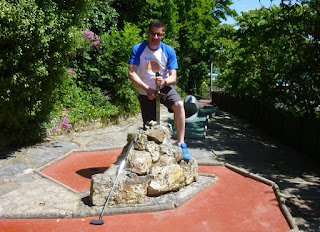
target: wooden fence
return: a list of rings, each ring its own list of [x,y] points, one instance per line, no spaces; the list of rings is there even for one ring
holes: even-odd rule
[[[218,92],[212,92],[212,102],[224,111],[230,112],[237,116],[245,118],[261,128],[269,134],[280,140],[281,142],[294,148],[299,151],[309,154],[320,161],[320,119],[307,119],[293,116],[288,113],[274,109],[268,105],[260,103],[254,100],[243,99],[234,97]]]

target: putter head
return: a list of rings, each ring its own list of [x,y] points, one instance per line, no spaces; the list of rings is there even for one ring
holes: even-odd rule
[[[104,224],[104,220],[100,219],[96,220],[92,220],[91,219],[90,224],[96,225],[100,225]]]

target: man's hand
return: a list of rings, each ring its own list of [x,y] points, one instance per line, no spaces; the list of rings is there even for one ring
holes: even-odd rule
[[[151,100],[155,99],[156,98],[155,94],[155,90],[150,88],[148,88],[146,92],[147,94],[148,99]]]
[[[165,80],[161,77],[163,76],[158,76],[154,78],[155,80],[155,85],[158,86],[163,86],[165,84]]]

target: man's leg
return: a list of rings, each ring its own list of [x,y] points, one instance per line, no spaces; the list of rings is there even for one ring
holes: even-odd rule
[[[171,108],[174,112],[174,123],[176,128],[178,144],[181,148],[182,149],[183,157],[186,160],[190,160],[191,156],[187,149],[187,147],[185,143],[184,144],[185,128],[185,113],[184,106],[182,101],[179,101],[175,103]]]
[[[151,120],[156,121],[156,109],[155,100],[149,100],[147,96],[143,95],[138,95],[138,99],[140,103],[141,112],[143,121],[143,126],[145,127],[147,123],[151,121]]]
[[[185,129],[185,112],[182,100],[177,102],[170,108],[174,111],[174,124],[176,128],[177,138],[178,143],[184,143]]]
[[[185,112],[183,102],[180,97],[179,95],[173,87],[166,87],[162,89],[163,93],[167,94],[167,98],[163,103],[170,109],[174,112],[174,124],[176,128],[177,138],[178,145],[181,147],[183,155],[184,160],[189,160],[191,157],[190,153],[188,152],[186,144],[184,143],[185,131]]]

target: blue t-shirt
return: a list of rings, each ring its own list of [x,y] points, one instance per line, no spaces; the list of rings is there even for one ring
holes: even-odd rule
[[[150,49],[148,45],[148,41],[143,42],[138,44],[133,47],[130,58],[128,64],[130,64],[138,66],[137,74],[141,79],[145,83],[153,89],[157,88],[154,80],[156,72],[159,72],[165,80],[169,75],[169,70],[178,69],[178,65],[175,50],[161,41],[159,48],[155,50]],[[139,89],[139,93],[145,95],[147,94],[143,90]]]

